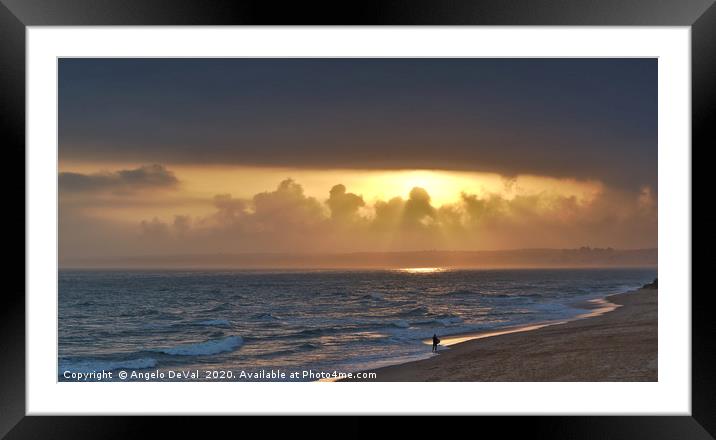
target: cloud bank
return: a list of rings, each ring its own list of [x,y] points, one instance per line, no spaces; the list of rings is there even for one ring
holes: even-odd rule
[[[475,194],[462,193],[459,202],[435,206],[426,188],[414,187],[408,196],[368,202],[341,184],[334,185],[323,200],[306,195],[298,182],[286,178],[274,190],[259,193],[250,198],[235,198],[228,194],[218,194],[213,199],[213,213],[203,216],[192,216],[178,213],[171,219],[149,218],[134,223],[110,224],[97,219],[87,219],[69,209],[61,209],[61,255],[158,255],[283,252],[296,253],[433,250],[481,250],[527,248],[573,248],[583,246],[624,248],[648,248],[657,246],[657,209],[655,196],[647,186],[634,193],[607,188],[588,201],[545,192],[531,195]]]

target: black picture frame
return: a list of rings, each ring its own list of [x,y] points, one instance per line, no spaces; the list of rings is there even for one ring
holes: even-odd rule
[[[472,0],[426,1],[421,0],[314,3],[299,2],[167,0],[0,0],[0,124],[7,169],[2,175],[7,206],[14,208],[6,217],[6,243],[11,240],[12,247],[6,247],[5,278],[13,281],[2,293],[0,312],[0,438],[123,438],[147,434],[146,425],[157,422],[153,417],[91,417],[25,416],[25,277],[25,245],[17,231],[25,229],[25,193],[19,190],[20,182],[25,182],[25,32],[27,26],[246,25],[454,25],[649,26],[691,26],[692,59],[692,149],[704,150],[714,143],[710,128],[714,126],[716,111],[716,11],[713,0],[502,0],[480,1]],[[707,304],[709,291],[692,295],[692,416],[604,416],[598,417],[576,416],[520,417],[515,422],[499,417],[484,417],[479,420],[479,433],[498,432],[504,437],[518,433],[547,438],[594,438],[707,439],[716,437],[716,365],[714,361],[716,326]],[[352,418],[343,425],[344,430],[350,426],[354,433],[367,432],[363,419]],[[187,434],[192,432],[188,418],[181,417],[171,421],[171,425]],[[442,432],[443,424],[424,423],[425,434]],[[316,427],[293,420],[290,425],[296,429]],[[234,425],[230,418],[210,422]]]

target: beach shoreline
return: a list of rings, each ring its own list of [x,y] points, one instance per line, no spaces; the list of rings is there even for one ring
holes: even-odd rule
[[[657,305],[658,289],[645,286],[639,289],[607,296],[590,304],[591,311],[565,320],[552,321],[488,332],[443,336],[441,343],[449,346],[429,358],[372,369],[366,372],[376,373],[375,379],[363,379],[363,381],[391,382],[396,381],[634,381],[658,381],[657,354]]]

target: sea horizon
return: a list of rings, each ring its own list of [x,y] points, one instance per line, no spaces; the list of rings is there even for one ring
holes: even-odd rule
[[[261,252],[124,256],[106,257],[87,257],[83,259],[69,259],[65,262],[60,261],[60,269],[168,269],[172,268],[185,269],[324,269],[346,270],[357,269],[373,270],[386,269],[399,269],[409,267],[434,267],[468,269],[488,269],[559,268],[656,267],[658,263],[658,248],[621,249],[581,247],[577,248],[529,248],[473,251],[461,250],[381,251],[339,252],[330,253],[322,252]]]

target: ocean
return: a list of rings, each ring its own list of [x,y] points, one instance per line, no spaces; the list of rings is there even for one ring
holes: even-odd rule
[[[623,269],[435,270],[430,269],[277,271],[267,270],[238,271],[200,270],[133,271],[65,270],[59,271],[58,380],[94,380],[87,373],[105,371],[115,375],[124,370],[137,374],[127,380],[315,380],[313,373],[353,372],[432,356],[431,347],[423,341],[430,337],[491,330],[568,318],[584,313],[584,302],[637,288],[657,277],[657,269]],[[199,371],[198,377],[187,374]]]

